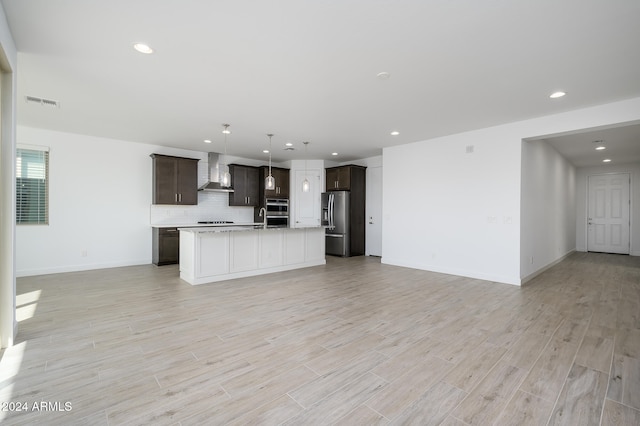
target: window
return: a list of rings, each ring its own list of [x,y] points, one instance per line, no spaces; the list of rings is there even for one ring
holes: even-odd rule
[[[48,148],[34,147],[25,148],[19,147],[16,152],[16,224],[48,224],[48,163],[49,155]]]

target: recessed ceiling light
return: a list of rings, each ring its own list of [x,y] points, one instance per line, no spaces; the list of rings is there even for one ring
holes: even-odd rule
[[[381,72],[376,75],[378,79],[383,80],[388,80],[390,77],[390,73],[386,72]]]
[[[330,155],[335,156],[339,155],[338,154],[337,152],[334,152]]]
[[[566,95],[566,93],[561,91],[557,91],[557,92],[552,93],[549,97],[553,99],[558,98],[560,98]]]
[[[263,153],[267,154],[268,152],[269,154],[269,150],[265,150],[267,149],[263,150]]]
[[[148,45],[143,43],[135,43],[133,46],[134,49],[140,53],[149,54],[153,53],[153,49]]]
[[[209,143],[207,144],[212,143],[212,141],[208,139],[206,139],[205,138],[204,143]]]
[[[603,162],[607,163],[613,161],[610,159],[604,159]]]
[[[607,148],[604,146],[599,146],[594,149],[598,150],[604,150]]]
[[[400,133],[397,131],[392,131],[390,134],[393,136],[398,136]]]
[[[287,142],[289,143],[285,143],[285,146],[289,147],[293,146],[293,143]]]

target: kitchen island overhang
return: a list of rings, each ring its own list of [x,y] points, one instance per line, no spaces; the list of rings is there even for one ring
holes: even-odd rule
[[[216,227],[180,228],[180,278],[190,284],[195,285],[303,268],[326,264],[325,255],[325,227],[321,226],[289,228],[285,227],[242,226],[221,226]]]

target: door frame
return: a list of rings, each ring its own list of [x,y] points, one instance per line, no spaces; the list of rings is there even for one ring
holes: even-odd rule
[[[383,195],[382,190],[383,170],[382,165],[378,166],[368,166],[366,173],[366,222],[365,256],[373,256],[382,257],[382,203]],[[374,234],[378,238],[373,238]],[[376,228],[375,232],[372,228]]]
[[[629,253],[626,255],[632,255],[633,251],[633,174],[631,171],[620,171],[616,171],[586,174],[586,185],[585,192],[586,190],[585,217],[584,225],[585,245],[585,251],[589,253],[589,231],[588,222],[589,214],[590,190],[589,183],[591,177],[600,176],[625,174],[629,176],[629,206],[628,204],[629,212]]]

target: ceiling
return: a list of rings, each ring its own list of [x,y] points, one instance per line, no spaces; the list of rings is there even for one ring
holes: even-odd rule
[[[640,96],[640,2],[633,0],[426,1],[422,0],[217,0],[2,0],[18,52],[18,123],[22,125],[202,151],[224,151],[222,123],[230,123],[228,154],[263,160],[268,144],[267,133],[274,133],[272,153],[276,162],[305,157],[301,142],[309,140],[308,157],[347,161],[381,154],[381,148]],[[581,142],[573,134],[565,153],[586,162],[579,145],[590,152],[593,137],[613,141],[607,132],[587,135]],[[27,95],[60,102],[58,108],[23,101]],[[632,126],[623,137],[640,146],[639,126]],[[137,42],[148,43],[155,51],[148,56],[131,48]],[[564,98],[550,100],[549,95],[558,89],[568,93]],[[294,152],[282,150],[286,142],[293,143]],[[387,80],[376,76],[383,71],[389,74]]]
[[[603,165],[604,160],[610,160],[609,164],[615,164],[636,163],[640,162],[640,124],[619,125],[612,128],[593,130],[586,130],[568,135],[547,138],[543,139],[553,147],[576,167],[585,167]],[[604,147],[604,150],[596,150],[597,147]]]

